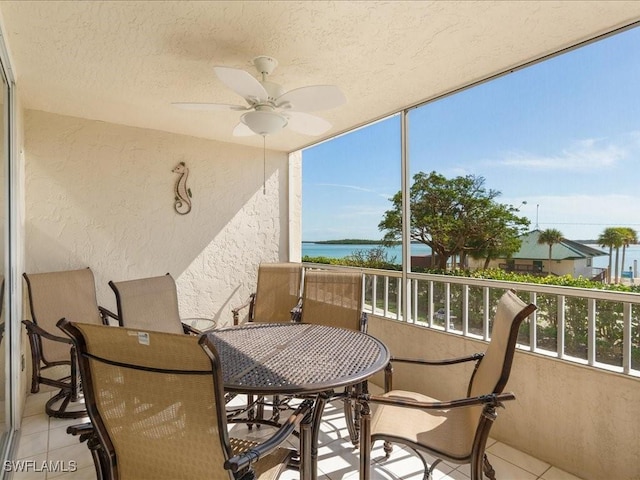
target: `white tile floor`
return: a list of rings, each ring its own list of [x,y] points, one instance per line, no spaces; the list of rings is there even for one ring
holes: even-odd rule
[[[44,412],[44,404],[52,393],[46,392],[28,396],[27,400],[16,459],[34,461],[36,466],[57,465],[59,471],[46,472],[46,468],[31,469],[27,472],[17,472],[12,476],[16,480],[87,480],[96,478],[92,459],[86,444],[80,444],[78,438],[66,433],[67,425],[81,423],[81,420],[62,420],[48,417]],[[349,440],[340,401],[326,407],[319,440],[318,480],[357,480],[359,455]],[[499,442],[490,440],[487,452],[499,480],[580,480],[579,478]],[[373,448],[371,480],[421,480],[424,470],[421,461],[409,450],[396,446],[390,459],[383,462],[382,444],[378,442]],[[438,464],[432,480],[469,480],[469,467],[443,463]],[[262,435],[268,434],[268,428],[255,429],[250,433],[245,425],[232,425],[233,436],[245,436],[258,439]],[[280,480],[293,480],[299,478],[299,472],[289,470],[281,475]],[[71,462],[75,462],[75,471],[70,472],[72,466]]]

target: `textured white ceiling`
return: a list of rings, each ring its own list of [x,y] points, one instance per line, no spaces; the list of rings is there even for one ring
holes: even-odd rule
[[[212,66],[221,65],[245,69],[253,74],[252,58],[258,55],[274,56],[280,64],[270,79],[288,89],[317,84],[337,84],[348,98],[345,106],[318,113],[334,125],[325,138],[413,104],[434,97],[623,26],[640,19],[640,1],[339,1],[335,2],[293,1],[270,2],[264,1],[130,1],[36,1],[1,1],[0,10],[20,94],[26,108],[257,146],[263,145],[261,137],[234,138],[231,133],[241,113],[182,111],[169,104],[182,101],[242,104],[243,100],[216,79]],[[267,139],[268,148],[291,151],[319,140],[286,130]]]

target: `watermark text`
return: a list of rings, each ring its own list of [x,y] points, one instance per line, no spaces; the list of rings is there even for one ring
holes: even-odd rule
[[[73,472],[77,471],[77,462],[73,460],[66,461],[58,460],[53,461],[19,460],[9,460],[4,461],[3,468],[5,472],[55,472],[60,473]]]

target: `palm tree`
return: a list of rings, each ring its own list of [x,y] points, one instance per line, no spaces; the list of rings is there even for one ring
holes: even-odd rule
[[[638,236],[637,232],[633,229],[628,227],[620,227],[619,230],[622,236],[622,255],[621,270],[624,270],[626,248],[633,244],[638,244]]]
[[[549,247],[549,254],[548,259],[549,263],[548,272],[549,276],[551,274],[552,254],[552,248],[554,244],[560,243],[563,239],[563,233],[556,229],[547,229],[539,233],[538,244],[547,244]]]
[[[612,255],[614,247],[619,243],[620,239],[619,231],[616,228],[610,227],[604,230],[599,236],[597,242],[602,248],[609,247],[609,261],[607,275],[607,282],[611,283],[612,262],[613,258]]]

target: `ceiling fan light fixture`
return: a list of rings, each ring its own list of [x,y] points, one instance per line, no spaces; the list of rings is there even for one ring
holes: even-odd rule
[[[251,129],[255,133],[262,136],[274,134],[285,128],[288,122],[285,116],[275,112],[265,111],[250,111],[241,116],[241,121]]]

